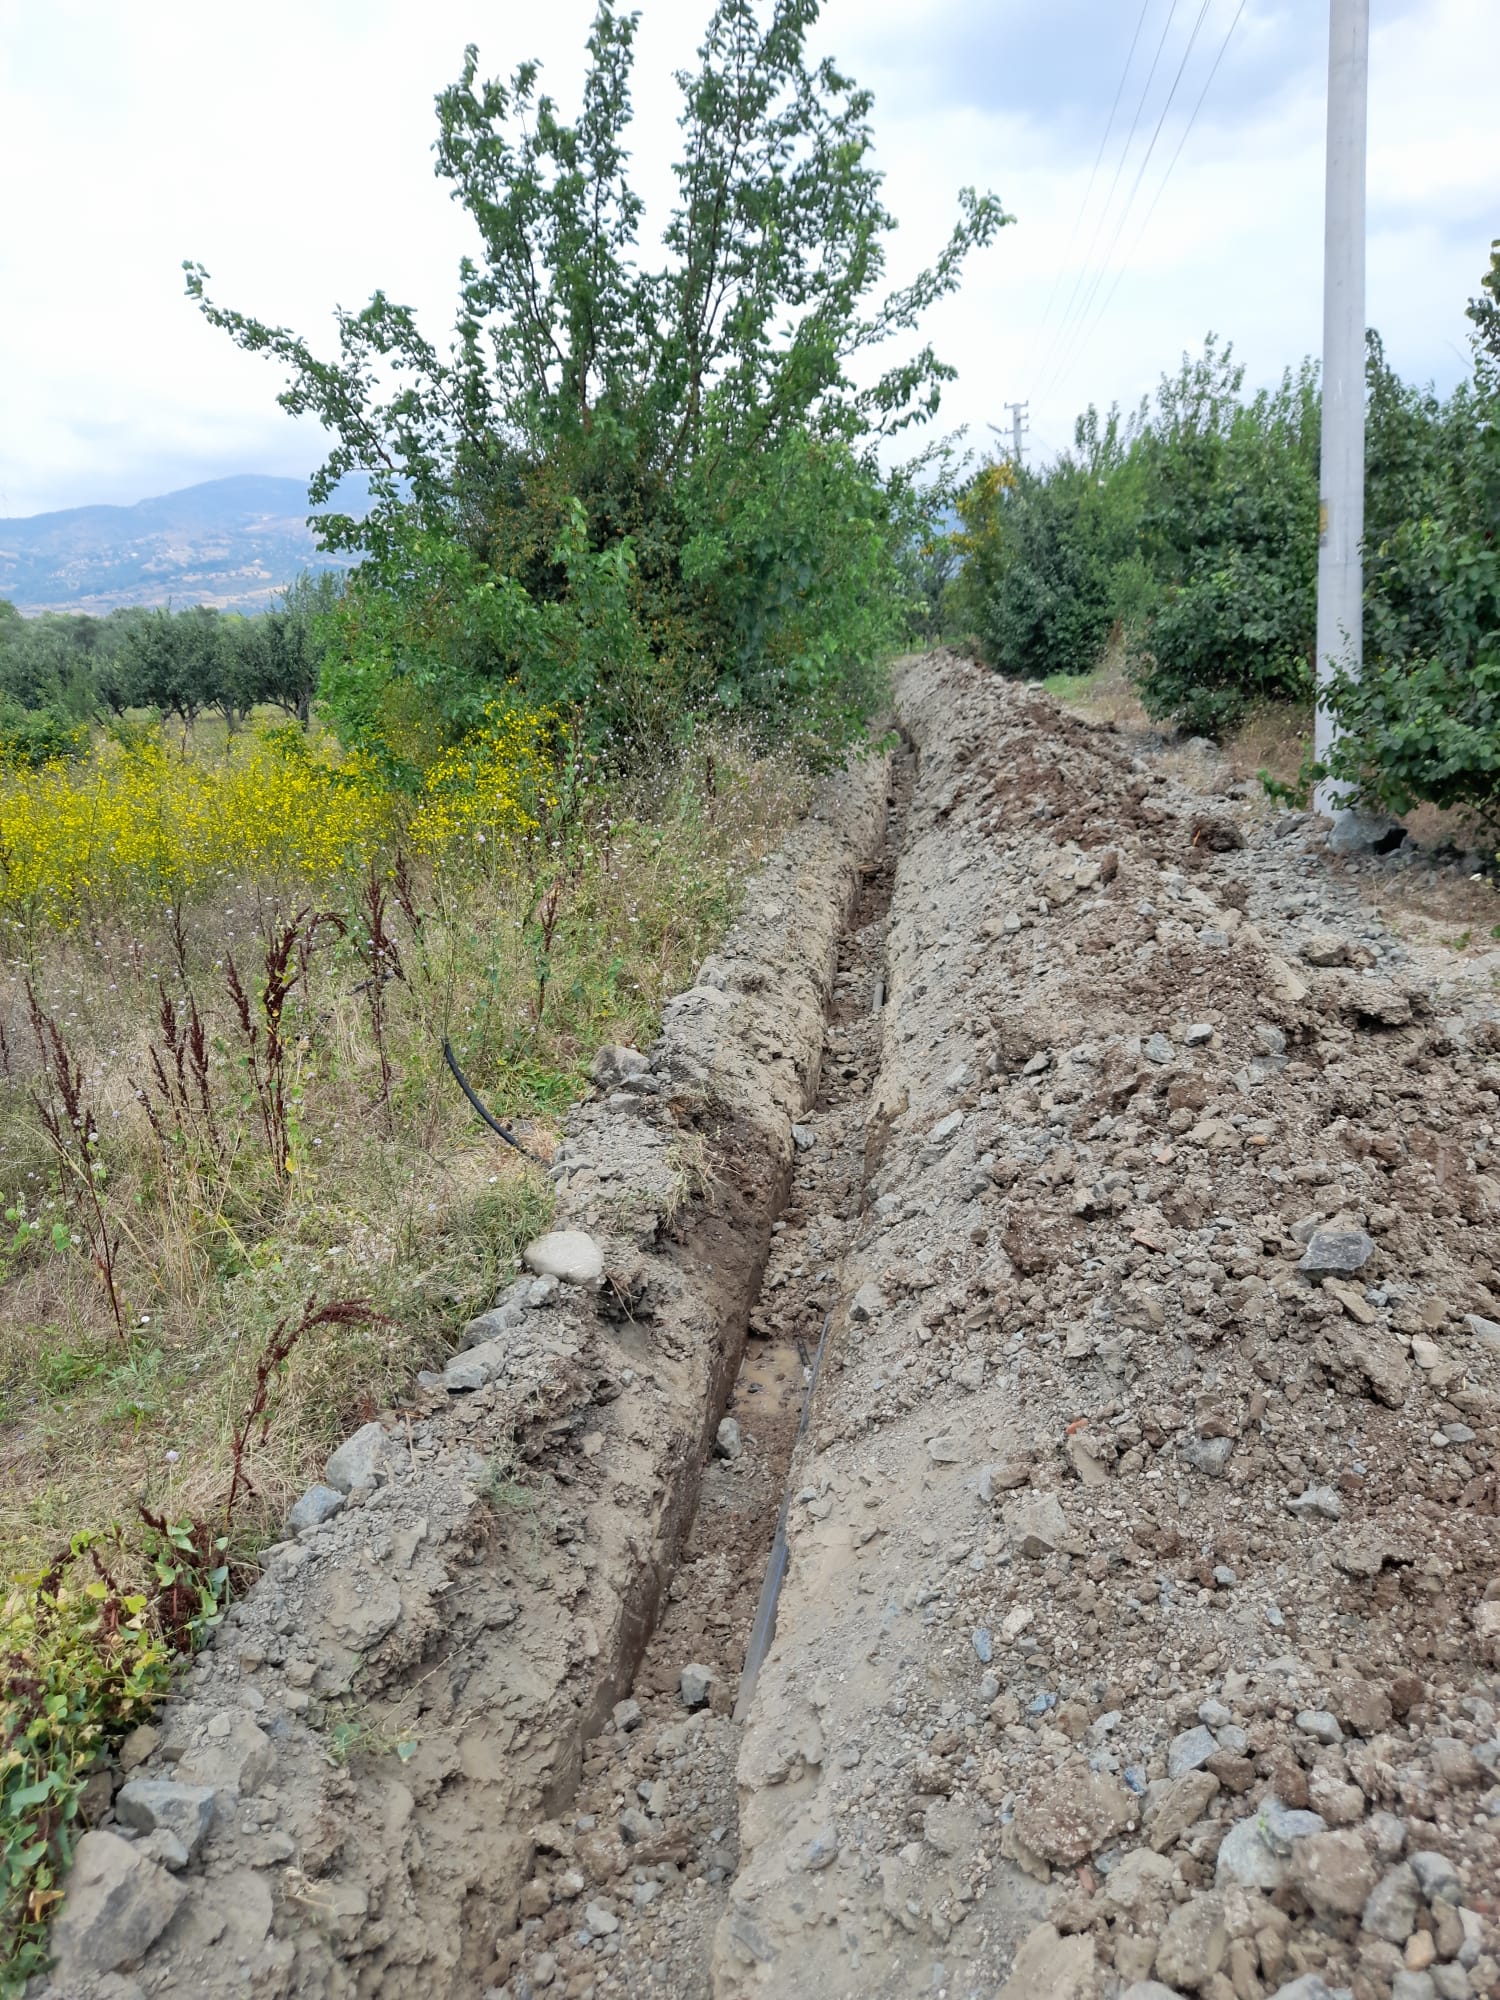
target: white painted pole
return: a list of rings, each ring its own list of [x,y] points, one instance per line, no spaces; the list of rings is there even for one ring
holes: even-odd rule
[[[1324,693],[1337,664],[1357,676],[1363,665],[1362,543],[1364,527],[1365,420],[1365,213],[1369,0],[1330,0],[1319,552],[1316,633],[1318,699],[1314,749],[1321,762],[1337,736],[1335,720],[1325,705]],[[1315,810],[1336,817],[1343,805],[1347,788],[1325,782],[1316,789]]]

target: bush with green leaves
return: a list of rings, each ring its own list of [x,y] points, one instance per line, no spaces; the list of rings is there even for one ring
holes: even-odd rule
[[[481,81],[473,48],[457,83],[438,97],[437,169],[473,224],[477,252],[462,263],[454,338],[443,350],[384,292],[337,318],[338,356],[326,360],[303,338],[213,302],[202,267],[188,265],[188,289],[212,324],[284,369],[283,408],[320,418],[334,443],[313,492],[324,503],[347,471],[367,472],[374,502],[368,516],[320,515],[324,543],[363,559],[336,619],[322,700],[337,728],[400,762],[416,739],[460,735],[484,701],[508,686],[528,700],[580,703],[596,736],[619,743],[672,730],[704,703],[831,743],[873,699],[875,661],[902,621],[899,561],[911,535],[911,477],[882,475],[876,444],[935,413],[948,369],[923,345],[881,370],[879,359],[958,283],[964,261],[1008,220],[995,198],[964,191],[951,237],[932,268],[881,296],[889,215],[872,158],[871,95],[807,48],[820,0],[718,0],[692,72],[681,75],[683,139],[661,263],[640,257],[643,203],[630,178],[631,77],[637,20],[604,1],[592,25],[581,114],[566,122],[527,62],[507,81]]]
[[[1233,351],[1210,338],[1201,357],[1187,358],[1128,419],[1089,410],[1076,429],[1074,449],[1037,476],[983,469],[960,498],[962,571],[950,599],[998,671],[1031,677],[1089,672],[1117,631],[1147,710],[1199,734],[1222,735],[1262,701],[1311,702],[1314,674],[1320,414],[1316,369],[1309,363],[1248,399]],[[1348,733],[1335,773],[1381,804],[1431,802],[1492,810],[1496,786],[1489,670],[1500,626],[1499,310],[1494,269],[1469,313],[1475,325],[1475,377],[1446,397],[1401,382],[1372,332],[1367,349],[1366,676],[1358,688],[1340,680],[1331,697]]]
[[[1422,802],[1470,813],[1494,839],[1500,832],[1500,247],[1497,242],[1480,298],[1471,303],[1476,363],[1474,384],[1428,416],[1427,433],[1441,429],[1447,445],[1427,462],[1411,453],[1420,502],[1376,545],[1367,616],[1371,627],[1362,677],[1337,676],[1328,700],[1342,731],[1326,763],[1309,774],[1341,781],[1363,802],[1401,815]]]

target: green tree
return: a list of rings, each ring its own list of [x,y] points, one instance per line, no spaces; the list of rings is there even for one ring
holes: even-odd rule
[[[597,727],[621,734],[662,725],[708,696],[775,718],[812,706],[827,725],[850,708],[835,683],[878,642],[867,602],[838,578],[842,534],[867,588],[882,582],[906,521],[873,456],[877,440],[934,414],[950,370],[923,344],[880,372],[863,357],[915,332],[926,308],[956,287],[964,261],[1008,220],[995,198],[964,191],[953,235],[931,270],[881,295],[889,215],[872,155],[869,93],[806,48],[819,0],[719,0],[692,71],[680,75],[682,145],[662,264],[643,265],[638,242],[643,208],[629,173],[630,84],[637,19],[604,2],[592,25],[581,115],[567,123],[527,62],[506,82],[480,81],[475,51],[438,102],[437,169],[477,229],[478,253],[461,264],[455,336],[443,351],[384,292],[338,319],[338,357],[322,359],[302,337],[214,303],[201,266],[187,266],[188,290],[212,323],[284,369],[283,407],[319,417],[334,441],[312,491],[321,506],[347,472],[368,472],[374,505],[363,519],[328,510],[317,521],[326,544],[365,558],[340,608],[323,700],[339,726],[392,742],[406,730],[463,728],[486,689],[508,679],[532,696],[588,697]],[[785,523],[788,561],[774,590],[766,537]]]

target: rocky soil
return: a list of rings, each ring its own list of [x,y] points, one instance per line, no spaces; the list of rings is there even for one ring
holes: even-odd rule
[[[1171,776],[1140,746],[942,654],[908,667],[898,693],[908,750],[843,778],[751,895],[745,917],[646,1055],[608,1051],[558,1162],[560,1243],[413,1400],[342,1448],[255,1592],[95,1800],[47,1991],[79,2000],[182,1994],[490,1996],[1017,2000],[1446,2000],[1500,1992],[1500,953],[1454,955],[1421,924],[1422,863],[1330,855],[1316,825]],[[741,1724],[731,1714],[774,1528],[786,1494],[789,1561],[773,1642]],[[803,1387],[826,1320],[826,1354],[802,1438]]]

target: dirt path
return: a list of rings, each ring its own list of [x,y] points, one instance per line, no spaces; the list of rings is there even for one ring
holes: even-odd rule
[[[382,1465],[333,1523],[288,1541],[230,1633],[195,1670],[141,1772],[206,1794],[212,1824],[189,1867],[116,1808],[102,1822],[122,1892],[147,1898],[156,1927],[137,1950],[52,1984],[70,2000],[249,1991],[273,2000],[416,1999],[884,2000],[1164,2000],[1456,2000],[1500,1992],[1500,1169],[1500,965],[1383,920],[1414,872],[1400,862],[1334,862],[1311,826],[1185,786],[1122,739],[942,655],[907,669],[899,699],[911,746],[887,773],[863,766],[789,843],[637,1075],[611,1057],[559,1160],[560,1219],[602,1245],[603,1281],[521,1286],[465,1357],[365,1441]],[[777,1516],[788,1492],[788,1566],[775,1635],[743,1727],[730,1717]],[[829,1341],[806,1436],[797,1438],[807,1372],[826,1320]],[[105,1916],[74,1934],[115,1949]]]

